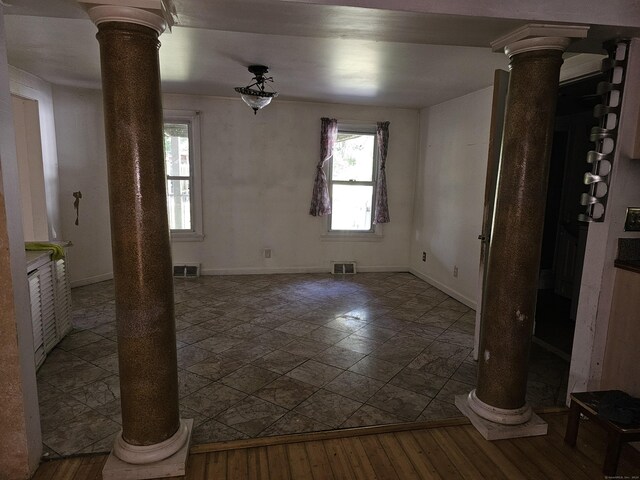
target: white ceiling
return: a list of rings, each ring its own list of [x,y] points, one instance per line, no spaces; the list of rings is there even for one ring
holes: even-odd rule
[[[251,78],[245,67],[255,62],[268,65],[281,99],[417,108],[438,103],[491,85],[495,68],[507,68],[507,59],[503,54],[491,52],[488,46],[492,40],[524,24],[525,20],[485,18],[386,10],[274,0],[175,0],[180,21],[171,34],[162,34],[160,54],[163,91],[234,97],[233,87],[247,84]],[[98,44],[95,38],[96,28],[74,0],[12,0],[13,6],[4,9],[9,63],[55,84],[100,88],[100,75]],[[588,42],[583,42],[582,49],[592,51],[600,36],[611,34],[611,29],[599,28]]]

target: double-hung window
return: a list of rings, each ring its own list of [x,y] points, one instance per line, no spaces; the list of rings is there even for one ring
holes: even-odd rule
[[[164,137],[165,169],[167,181],[167,207],[170,231],[173,239],[197,240],[202,238],[201,195],[199,186],[200,176],[199,141],[199,124],[197,112],[165,111],[164,126]]]
[[[372,214],[375,203],[375,187],[378,159],[375,126],[367,126],[345,125],[339,124],[337,140],[333,150],[333,157],[330,163],[329,176],[330,193],[332,205],[332,213],[329,220],[329,232],[358,232],[363,233],[374,232],[373,218]]]

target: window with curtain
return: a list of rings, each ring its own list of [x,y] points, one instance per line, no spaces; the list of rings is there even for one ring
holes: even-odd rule
[[[344,231],[373,232],[374,227],[372,214],[374,205],[375,184],[378,160],[375,127],[356,127],[339,125],[337,137],[333,150],[333,155],[329,167],[329,180],[331,204],[331,213],[329,223],[329,231]]]
[[[390,222],[387,196],[386,175],[385,171],[388,147],[389,131],[389,122],[379,122],[374,125],[355,125],[340,123],[335,119],[321,118],[321,140],[320,159],[316,166],[316,174],[309,214],[315,216],[329,216],[329,232],[374,233],[376,224],[386,223]]]

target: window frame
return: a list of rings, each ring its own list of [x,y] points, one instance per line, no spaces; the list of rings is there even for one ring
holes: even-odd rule
[[[365,135],[373,135],[374,139],[373,152],[372,172],[371,181],[345,180],[333,180],[333,153],[327,167],[327,179],[331,203],[333,212],[333,188],[334,184],[341,185],[364,185],[372,187],[371,206],[371,224],[369,230],[354,230],[332,229],[332,214],[327,215],[327,234],[322,237],[329,238],[333,237],[342,238],[349,237],[355,240],[364,239],[374,239],[381,236],[381,231],[380,226],[374,223],[376,195],[376,189],[379,166],[379,161],[378,142],[376,132],[376,124],[365,123],[367,124],[338,122],[338,134],[343,133],[347,133]]]
[[[190,173],[189,177],[183,176],[168,175],[165,170],[165,181],[174,180],[189,180],[191,219],[191,229],[170,229],[170,236],[172,241],[202,241],[204,238],[202,216],[201,161],[200,138],[200,112],[187,110],[163,110],[163,133],[164,131],[164,125],[169,123],[182,124],[186,124],[188,128],[189,142],[189,153]],[[163,156],[163,162],[167,161]]]

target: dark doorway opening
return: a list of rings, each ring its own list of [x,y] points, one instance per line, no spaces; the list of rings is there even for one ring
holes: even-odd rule
[[[583,208],[579,204],[580,194],[589,188],[583,183],[583,174],[591,169],[586,161],[587,153],[593,146],[589,139],[591,127],[598,125],[598,121],[593,115],[593,107],[601,101],[601,97],[595,94],[598,82],[606,80],[604,75],[598,74],[562,85],[559,90],[546,205],[534,337],[537,342],[569,360],[571,353],[588,225],[577,220]]]

